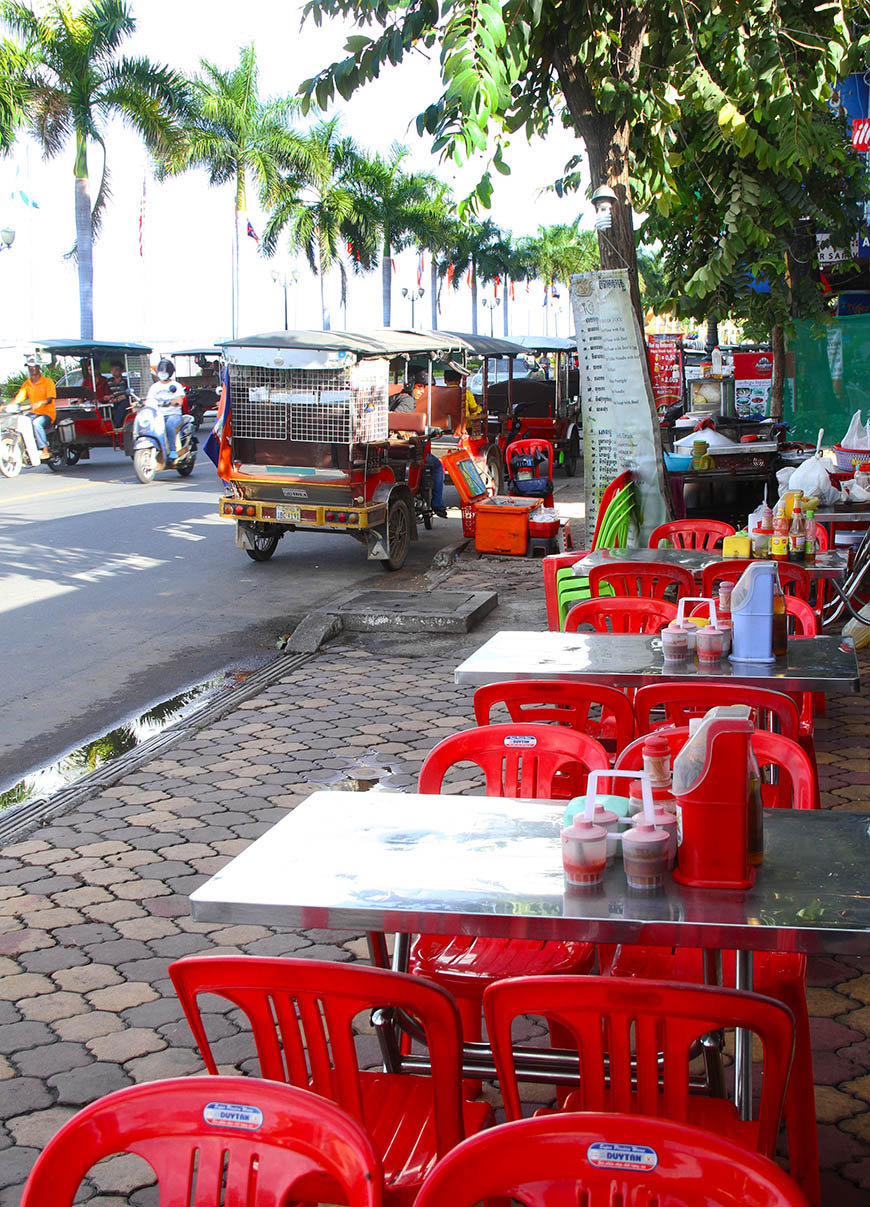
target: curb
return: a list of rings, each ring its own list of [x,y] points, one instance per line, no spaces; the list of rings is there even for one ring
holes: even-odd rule
[[[255,696],[266,687],[309,661],[312,654],[287,655],[282,654],[238,684],[222,689],[186,716],[150,739],[65,788],[49,796],[27,801],[0,814],[0,846],[25,838],[33,830],[74,809],[188,736],[194,731],[220,719],[235,709],[238,704]]]

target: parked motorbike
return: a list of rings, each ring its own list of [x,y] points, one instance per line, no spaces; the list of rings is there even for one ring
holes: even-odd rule
[[[178,433],[179,452],[168,449],[164,416],[160,408],[147,405],[143,401],[136,408],[132,434],[132,454],[134,467],[138,480],[144,484],[150,483],[157,472],[174,468],[180,476],[185,477],[191,475],[195,463],[198,441],[195,435],[195,421],[191,415],[184,413]]]
[[[39,454],[29,416],[24,411],[0,411],[0,473],[7,478],[15,478],[25,465],[36,466],[44,464],[55,473],[61,471],[67,462],[66,450],[63,446],[56,425],[50,425],[46,433],[48,444],[49,457],[43,461]]]

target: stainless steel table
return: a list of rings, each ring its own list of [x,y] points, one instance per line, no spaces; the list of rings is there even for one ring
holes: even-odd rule
[[[593,567],[626,561],[655,562],[683,567],[691,571],[699,581],[703,571],[707,566],[729,560],[722,558],[721,553],[716,551],[690,550],[667,548],[649,549],[637,548],[597,549],[573,564],[572,571],[575,576],[585,577]],[[841,552],[830,550],[818,554],[814,563],[801,563],[811,579],[842,579],[847,571],[847,559]]]
[[[684,662],[664,662],[660,637],[641,634],[570,634],[547,631],[499,631],[454,670],[456,683],[478,685],[508,680],[547,678],[598,682],[623,688],[637,687],[660,679],[709,681],[714,680],[790,692],[807,691],[830,693],[860,691],[859,669],[852,638],[821,636],[789,641],[787,655],[769,664],[736,663],[727,658],[701,669],[695,657]]]
[[[519,801],[501,798],[372,793],[316,792],[191,895],[191,914],[196,921],[397,932],[397,967],[407,952],[406,934],[474,934],[521,938],[562,939],[737,950],[737,987],[752,989],[752,951],[851,953],[870,949],[870,901],[866,873],[870,851],[870,814],[777,810],[764,812],[764,859],[752,888],[744,892],[691,889],[670,881],[660,894],[636,894],[627,888],[621,863],[609,868],[601,890],[581,894],[564,891],[559,834],[563,803]],[[737,1036],[735,1080],[736,1098],[742,1117],[748,1117],[751,1094],[751,1045],[748,1033]],[[493,1075],[480,1045],[469,1045],[464,1058],[467,1076]],[[530,1075],[539,1080],[565,1079],[560,1056],[545,1069],[539,1062]]]
[[[635,894],[627,888],[621,862],[607,869],[603,890],[587,894],[564,893],[559,834],[564,802],[521,801],[491,797],[321,791],[313,794],[195,891],[189,901],[196,921],[433,934],[474,934],[521,938],[562,939],[815,953],[866,952],[870,947],[870,813],[780,810],[764,812],[765,855],[752,890],[694,890],[672,882],[659,894]]]

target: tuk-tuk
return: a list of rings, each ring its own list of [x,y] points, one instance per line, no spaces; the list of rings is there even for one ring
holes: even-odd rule
[[[579,372],[571,366],[576,353],[576,345],[572,339],[541,336],[518,336],[517,341],[527,349],[526,357],[527,373],[521,377],[514,376],[511,406],[507,406],[506,382],[498,382],[489,386],[490,413],[500,414],[499,447],[503,450],[514,439],[541,439],[549,441],[554,446],[555,462],[561,465],[568,477],[576,475],[581,448]]]
[[[151,384],[150,348],[139,344],[74,339],[37,341],[35,345],[37,352],[50,355],[53,363],[70,359],[75,362],[57,383],[56,424],[67,466],[90,457],[91,448],[102,447],[124,452],[124,433],[132,424],[132,414],[129,407],[121,425],[115,428],[109,391],[110,364],[116,361],[122,364],[124,377],[131,400],[145,396]]]
[[[418,517],[429,527],[432,513],[427,503],[426,457],[442,396],[458,397],[456,387],[435,387],[434,366],[469,352],[463,341],[447,335],[382,329],[370,332],[320,331],[282,331],[232,340],[222,345],[228,380],[227,409],[219,412],[216,430],[221,432],[216,463],[228,493],[220,502],[220,515],[236,518],[236,543],[255,561],[268,561],[285,532],[310,531],[346,533],[366,546],[369,559],[381,560],[386,569],[397,570],[405,563],[410,539],[416,539]],[[391,412],[390,395],[398,391],[410,368],[426,372],[428,387],[415,412]]]
[[[221,350],[213,345],[174,351],[172,356],[176,369],[176,379],[185,387],[189,411],[194,420],[194,430],[199,430],[206,412],[216,410],[220,395],[220,370]]]
[[[475,462],[485,480],[490,482],[496,493],[502,493],[506,482],[504,452],[507,442],[502,415],[511,413],[517,381],[514,376],[518,363],[522,372],[526,373],[526,349],[516,342],[470,333],[445,332],[440,335],[458,341],[464,347],[463,358],[467,368],[479,361],[479,372],[468,377],[462,387],[453,387],[455,399],[452,405],[447,401],[449,423],[440,425],[448,430],[433,442],[433,451],[440,456],[459,447],[468,452]],[[483,409],[481,416],[469,422],[460,401],[469,387]],[[494,398],[493,391],[497,385],[500,391]]]

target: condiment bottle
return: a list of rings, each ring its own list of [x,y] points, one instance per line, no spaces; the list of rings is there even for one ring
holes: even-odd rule
[[[668,868],[670,841],[669,834],[643,820],[622,835],[623,862],[628,887],[635,890],[652,891],[662,888]]]
[[[752,866],[761,865],[763,857],[763,803],[760,768],[750,740],[748,747],[748,780],[749,802],[748,835],[749,861]]]
[[[561,833],[563,867],[566,886],[570,888],[592,888],[601,884],[606,863],[607,835],[605,830],[591,822],[577,818],[570,826],[563,829]]]
[[[727,619],[730,623],[731,607],[731,597],[733,589],[733,583],[729,582],[720,582],[718,589],[718,605],[717,610],[718,620],[721,626],[722,619]]]
[[[771,558],[784,559],[788,557],[788,523],[783,502],[779,501],[774,513],[772,526],[773,532],[769,548]]]
[[[774,657],[784,656],[787,652],[787,615],[785,597],[779,579],[778,570],[774,577],[773,594],[772,653]]]
[[[772,530],[773,526],[773,512],[768,503],[766,493],[760,516],[760,523],[759,527],[764,530]]]
[[[805,561],[811,564],[815,562],[816,554],[816,539],[817,525],[815,519],[815,514],[813,510],[808,510],[805,525]]]
[[[805,553],[805,525],[799,499],[795,499],[788,539],[788,557],[791,562],[803,562]]]
[[[667,738],[662,734],[652,733],[644,742],[642,749],[643,768],[650,778],[650,784],[653,789],[661,788],[670,789],[671,783],[670,750],[670,744]]]

